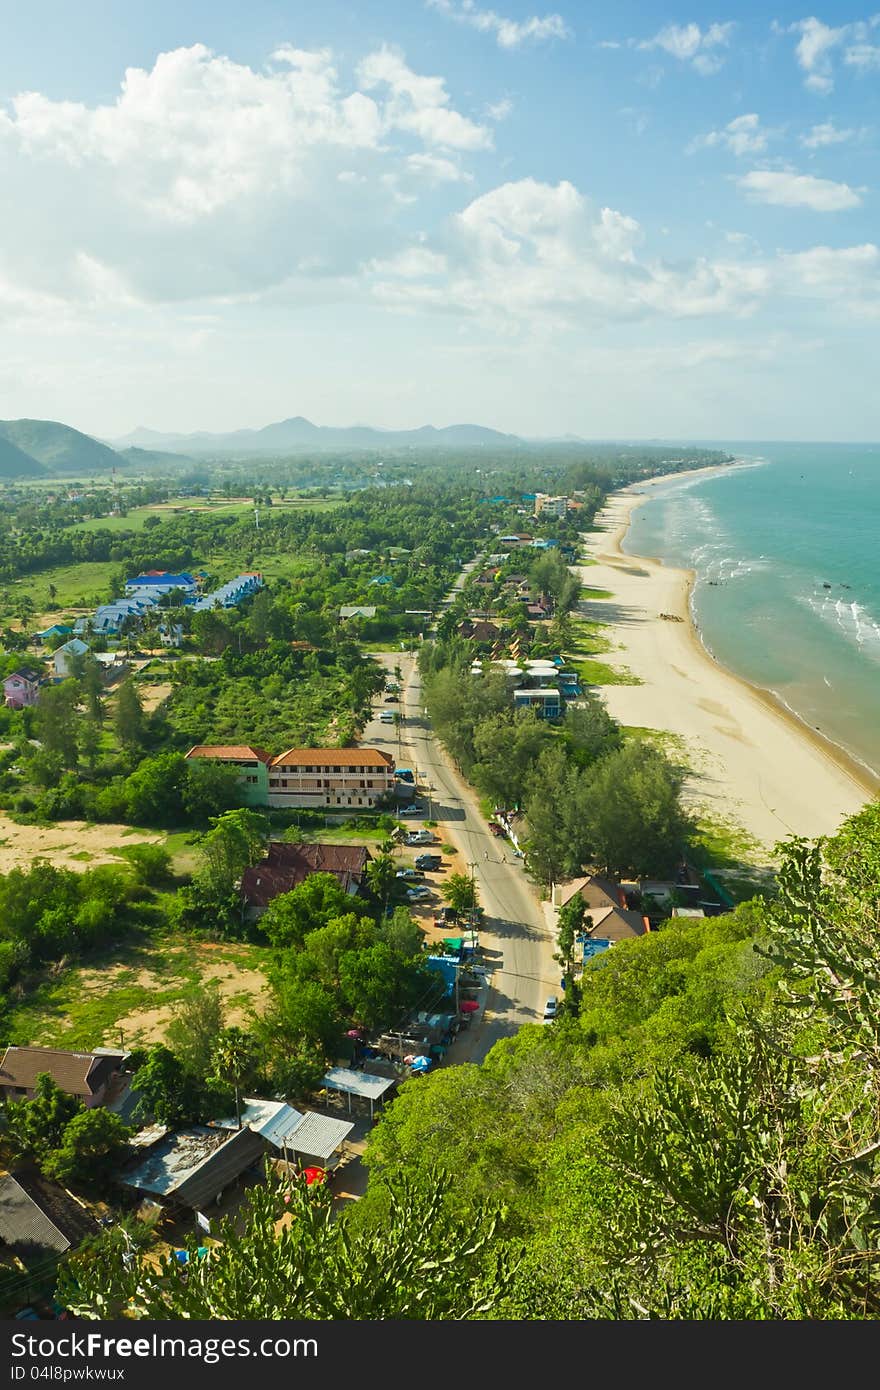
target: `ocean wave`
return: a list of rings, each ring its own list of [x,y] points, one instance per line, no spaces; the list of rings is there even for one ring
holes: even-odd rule
[[[800,602],[828,624],[833,626],[849,641],[857,646],[866,655],[880,662],[880,622],[860,602],[836,597],[824,590],[819,590],[812,594],[798,596]]]

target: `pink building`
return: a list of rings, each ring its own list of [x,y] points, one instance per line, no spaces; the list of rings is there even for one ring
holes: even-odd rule
[[[30,668],[20,668],[7,677],[4,681],[5,705],[15,709],[37,705],[40,686],[44,678],[40,673]]]

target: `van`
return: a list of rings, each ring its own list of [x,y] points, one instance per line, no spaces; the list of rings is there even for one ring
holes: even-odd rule
[[[387,723],[393,723],[395,719],[395,711],[388,709],[383,709],[379,716],[380,722]]]

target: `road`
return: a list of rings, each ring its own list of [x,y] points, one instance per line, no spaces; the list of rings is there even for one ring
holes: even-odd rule
[[[423,705],[420,677],[413,655],[403,652],[374,654],[392,677],[396,666],[400,666],[403,690],[399,709],[403,717],[398,728],[381,723],[376,716],[366,726],[360,742],[388,751],[399,765],[413,767],[422,786],[431,786],[429,817],[437,822],[439,839],[456,845],[461,856],[458,871],[474,873],[480,901],[486,915],[479,937],[491,988],[481,1024],[455,1046],[455,1061],[480,1060],[499,1038],[513,1035],[524,1023],[540,1021],[547,997],[561,995],[559,966],[552,959],[554,943],[540,902],[508,840],[491,836],[474,792],[456,772],[433,731]],[[422,823],[413,817],[413,829]],[[465,581],[460,575],[456,587]]]

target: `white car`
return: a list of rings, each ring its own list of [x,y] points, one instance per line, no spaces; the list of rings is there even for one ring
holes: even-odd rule
[[[427,809],[420,803],[412,803],[402,807],[398,811],[399,816],[423,816]]]
[[[558,1001],[556,997],[552,997],[547,999],[544,1007],[543,1022],[548,1023],[554,1021],[557,1016],[558,1008]]]
[[[406,890],[406,896],[409,901],[421,901],[431,896],[431,890],[426,886],[414,886]]]

